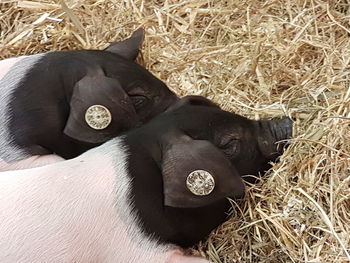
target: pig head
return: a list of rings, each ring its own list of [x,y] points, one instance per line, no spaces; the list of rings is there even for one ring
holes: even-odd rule
[[[85,50],[52,52],[11,59],[0,61],[0,108],[3,120],[0,125],[0,159],[10,162],[24,159],[31,156],[55,153],[65,158],[72,158],[91,148],[104,142],[129,129],[146,122],[164,110],[177,99],[176,95],[168,89],[166,85],[141,66],[134,62],[143,40],[144,31],[140,29],[133,33],[130,38],[112,44],[104,50]]]
[[[128,163],[129,172],[132,177],[133,186],[132,191],[133,201],[146,230],[149,234],[158,236],[162,240],[187,247],[194,244],[210,233],[212,229],[224,222],[231,206],[227,198],[241,198],[244,194],[244,184],[242,180],[245,176],[255,176],[246,178],[248,182],[268,169],[269,162],[274,161],[281,155],[285,144],[285,140],[290,138],[292,133],[292,123],[290,119],[254,121],[232,113],[221,110],[217,105],[202,97],[190,96],[181,100],[172,106],[168,110],[140,128],[129,132],[125,137],[125,141],[131,153]]]

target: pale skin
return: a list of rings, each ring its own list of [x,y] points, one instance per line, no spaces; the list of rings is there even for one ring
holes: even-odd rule
[[[16,62],[20,61],[23,57],[15,57],[17,58],[12,58],[0,61],[0,79],[5,75]]]
[[[66,160],[59,156],[54,154],[49,154],[51,155],[44,155],[42,156],[38,155],[32,156],[28,158],[22,160],[9,163],[4,161],[0,159],[0,172],[8,171],[13,170],[17,170],[33,168],[44,166],[54,163],[63,161]]]

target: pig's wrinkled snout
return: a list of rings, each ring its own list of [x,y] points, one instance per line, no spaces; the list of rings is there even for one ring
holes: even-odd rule
[[[285,117],[280,119],[266,120],[259,121],[259,125],[260,129],[258,137],[258,141],[259,147],[264,156],[272,160],[273,160],[277,157],[283,153],[283,149],[288,145],[288,140],[292,138],[293,122],[289,117]]]
[[[277,142],[289,139],[292,137],[292,127],[293,123],[291,119],[287,117],[284,117],[284,118],[277,120],[272,120],[271,127],[271,131],[273,132],[275,140]]]

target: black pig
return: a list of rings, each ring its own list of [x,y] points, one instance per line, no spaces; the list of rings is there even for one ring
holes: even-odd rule
[[[143,39],[144,30],[138,29],[130,38],[123,41],[114,43],[104,50],[87,50],[51,52],[23,57],[8,59],[0,61],[0,110],[3,120],[0,125],[0,159],[6,168],[6,162],[12,162],[22,160],[32,156],[54,153],[65,158],[71,158],[129,129],[147,121],[164,110],[177,99],[176,95],[168,89],[166,85],[141,66],[134,62]]]

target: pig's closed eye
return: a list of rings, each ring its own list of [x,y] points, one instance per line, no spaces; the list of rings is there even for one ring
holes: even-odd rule
[[[234,137],[225,137],[227,138],[223,138],[220,144],[220,148],[224,148],[223,149],[234,146],[235,144],[239,143],[239,139]]]
[[[231,157],[233,157],[239,153],[240,149],[240,140],[237,138],[233,137],[229,137],[223,139],[220,144],[219,147],[223,152]]]
[[[146,97],[142,95],[130,95],[129,93],[129,96],[135,108],[135,110],[137,110],[141,108],[142,108],[142,107],[147,101],[147,97]]]

